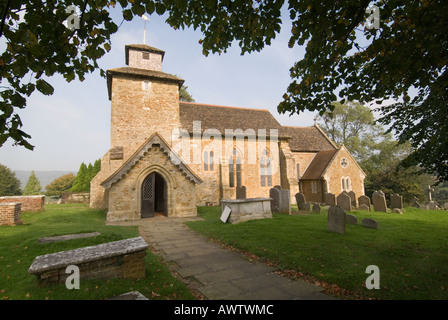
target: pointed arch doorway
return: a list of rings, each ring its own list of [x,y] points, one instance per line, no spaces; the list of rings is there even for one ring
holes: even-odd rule
[[[167,185],[165,180],[160,174],[156,172],[152,172],[145,178],[142,184],[141,191],[141,218],[148,218],[156,216],[167,216]]]

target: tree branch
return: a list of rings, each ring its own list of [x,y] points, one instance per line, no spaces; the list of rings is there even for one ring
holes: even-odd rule
[[[0,38],[2,37],[5,23],[7,14],[9,10],[10,4],[10,0],[8,0],[5,6],[2,16],[2,21],[0,27]]]

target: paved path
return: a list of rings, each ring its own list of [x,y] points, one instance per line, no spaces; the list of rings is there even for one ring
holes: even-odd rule
[[[223,250],[219,245],[209,242],[206,238],[190,229],[184,222],[202,218],[175,218],[157,217],[138,221],[115,223],[121,225],[138,225],[142,236],[154,250],[156,254],[162,256],[165,261],[173,263],[178,274],[185,279],[193,277],[197,282],[197,290],[209,300],[287,300],[304,299],[308,300],[335,299],[322,293],[323,289],[319,287],[301,280],[290,280],[275,273],[274,268],[262,263],[254,263],[247,260],[238,252]]]

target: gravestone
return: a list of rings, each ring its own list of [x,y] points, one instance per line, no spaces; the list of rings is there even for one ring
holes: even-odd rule
[[[313,213],[317,213],[320,214],[321,212],[321,208],[320,204],[317,203],[313,205],[313,209],[312,210]]]
[[[356,209],[359,211],[370,211],[370,206],[364,205],[366,204],[362,204]]]
[[[374,219],[369,218],[365,218],[362,220],[362,224],[363,226],[368,228],[379,229],[379,225],[377,221]]]
[[[341,194],[337,196],[337,206],[341,207],[342,208],[346,211],[351,211],[351,199],[349,195],[345,192],[342,192]]]
[[[302,208],[304,203],[306,203],[306,199],[304,194],[302,193],[296,193],[295,195],[297,206],[299,210],[303,210],[303,208]]]
[[[360,195],[362,196],[358,197],[358,206],[365,205],[369,208],[370,211],[370,209],[371,203],[370,198],[364,195]]]
[[[246,197],[246,187],[244,186],[237,186],[236,189],[236,199],[245,199]]]
[[[343,234],[345,234],[346,214],[343,208],[342,208],[338,206],[333,206],[328,210],[327,223],[327,230],[338,233]]]
[[[392,210],[392,214],[393,213],[403,214],[402,209],[397,208],[393,208]]]
[[[303,208],[301,210],[309,212],[311,212],[311,203],[303,203],[301,207]]]
[[[354,191],[350,191],[349,193],[348,191],[348,195],[350,196],[351,201],[351,205],[353,208],[357,208],[358,204],[357,205],[356,193],[355,195]]]
[[[403,197],[397,194],[391,194],[390,197],[390,203],[391,209],[397,208],[399,209],[403,209]]]
[[[290,195],[289,190],[285,189],[271,188],[270,191],[270,198],[272,198],[272,212],[279,213],[286,213],[290,214],[291,213],[290,202]]]
[[[335,206],[336,204],[336,198],[334,194],[332,193],[326,193],[325,196],[325,201],[326,205],[331,206]]]
[[[380,190],[381,191],[375,191],[372,196],[372,200],[374,208],[374,211],[383,212],[387,212],[387,208],[386,201],[384,193]]]
[[[347,214],[346,217],[346,223],[349,224],[353,224],[357,225],[358,224],[358,220],[356,216],[352,214]]]

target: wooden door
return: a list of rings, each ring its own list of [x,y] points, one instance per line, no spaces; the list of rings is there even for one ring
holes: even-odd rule
[[[142,185],[141,196],[141,218],[154,217],[155,207],[155,173],[150,173],[145,179]]]

